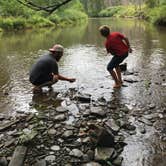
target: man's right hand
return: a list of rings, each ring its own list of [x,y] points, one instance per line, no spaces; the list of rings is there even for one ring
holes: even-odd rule
[[[71,83],[75,82],[77,80],[74,78],[70,78],[69,81]]]
[[[132,53],[133,49],[132,51],[132,48],[129,48],[129,53]]]

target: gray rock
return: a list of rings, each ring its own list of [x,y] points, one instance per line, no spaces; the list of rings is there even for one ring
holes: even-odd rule
[[[67,109],[61,106],[60,106],[56,108],[56,111],[60,113],[63,113],[69,111]]]
[[[104,108],[98,107],[91,107],[90,112],[91,114],[96,116],[105,117],[106,116],[106,112],[102,109]]]
[[[48,155],[50,156],[46,156],[45,159],[46,161],[50,162],[54,162],[56,158],[55,157],[54,155]]]
[[[43,158],[42,160],[38,160],[35,165],[36,166],[46,166],[46,162]]]
[[[115,150],[114,148],[109,148],[97,147],[95,150],[95,159],[96,161],[105,160],[103,161],[110,159],[113,154]]]
[[[80,166],[101,166],[99,163],[95,162],[91,162],[83,164]]]
[[[0,166],[7,166],[8,164],[6,157],[0,157]]]
[[[74,149],[68,154],[71,156],[73,156],[79,158],[83,157],[84,153],[83,155],[83,152],[78,149]]]
[[[53,129],[49,129],[48,132],[49,135],[55,135],[57,133],[55,129],[51,128]]]
[[[57,145],[55,145],[51,147],[51,150],[55,151],[59,151],[60,149],[61,148]]]
[[[73,98],[77,100],[78,100],[78,101],[86,103],[90,103],[91,99],[91,95],[78,95]]]
[[[114,143],[114,136],[111,131],[105,129],[105,128],[95,124],[90,124],[89,127],[89,135],[91,143],[95,145],[109,147],[113,145],[114,145],[115,141]]]
[[[68,138],[73,137],[73,131],[72,130],[68,130],[64,132],[62,136],[64,138]]]
[[[120,126],[117,125],[114,119],[110,119],[106,122],[105,121],[105,125],[108,127],[110,127],[108,128],[114,131],[114,132],[118,132],[120,130]]]
[[[120,157],[120,156],[116,158],[113,162],[114,165],[117,166],[121,166],[123,159],[123,157]]]
[[[66,120],[66,118],[65,114],[60,114],[54,117],[55,122],[56,121],[62,121]]]

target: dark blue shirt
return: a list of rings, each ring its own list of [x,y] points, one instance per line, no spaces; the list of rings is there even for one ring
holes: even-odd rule
[[[45,83],[49,81],[52,81],[53,75],[52,77],[52,73],[57,74],[58,74],[58,65],[55,58],[49,53],[47,53],[47,54],[39,58],[37,61],[32,67],[30,71],[30,78],[29,78],[31,83],[35,85],[39,85]]]

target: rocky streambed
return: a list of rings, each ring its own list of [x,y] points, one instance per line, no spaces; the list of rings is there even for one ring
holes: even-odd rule
[[[66,91],[52,92],[47,91],[40,95],[35,95],[32,103],[30,103],[31,107],[37,108],[38,112],[36,113],[28,113],[18,112],[15,117],[9,115],[3,114],[0,115],[1,124],[0,127],[0,165],[4,166],[11,165],[16,162],[21,165],[30,166],[28,165],[43,166],[49,165],[58,166],[122,166],[126,159],[124,155],[128,154],[134,157],[133,153],[137,154],[137,151],[133,151],[132,146],[137,147],[139,143],[145,144],[145,140],[149,139],[149,142],[155,143],[150,154],[159,155],[160,163],[164,165],[165,163],[164,156],[166,156],[166,111],[165,107],[157,108],[155,104],[150,104],[140,108],[136,107],[129,108],[124,104],[119,102],[118,90],[110,92],[109,91],[111,98],[107,99],[105,96],[101,96],[96,99],[93,95],[93,88],[89,93],[84,89],[70,88]],[[133,76],[132,79],[126,78],[125,81],[128,84],[139,82]],[[36,102],[37,100],[41,101],[41,97],[44,102]],[[155,142],[159,141],[160,146]]]

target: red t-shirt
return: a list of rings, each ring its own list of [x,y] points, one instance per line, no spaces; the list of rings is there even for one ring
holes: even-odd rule
[[[113,55],[121,56],[126,54],[127,53],[129,49],[127,45],[122,41],[125,37],[124,35],[118,32],[112,32],[107,38],[106,43],[105,41],[105,46],[107,50],[107,52],[112,54]]]

